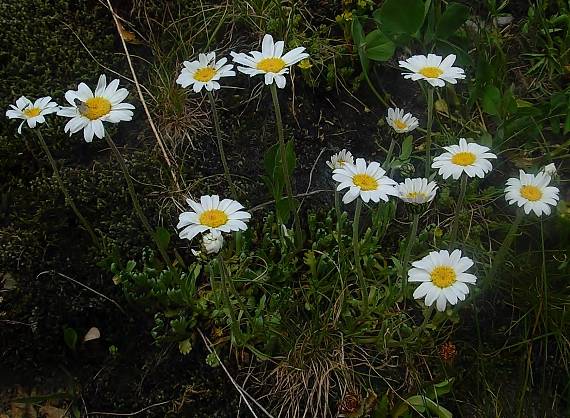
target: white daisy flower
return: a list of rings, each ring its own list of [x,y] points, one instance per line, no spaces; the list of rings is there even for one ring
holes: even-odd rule
[[[406,133],[412,131],[418,127],[419,123],[418,119],[410,113],[404,114],[404,109],[394,108],[396,109],[390,108],[388,110],[388,115],[386,118],[388,124],[398,133]]]
[[[197,60],[191,62],[187,61],[182,62],[184,67],[176,81],[179,84],[184,88],[192,86],[194,92],[199,93],[204,86],[207,91],[217,90],[221,87],[218,81],[221,77],[228,77],[236,75],[232,64],[227,64],[227,58],[222,58],[216,62],[216,55],[214,51],[207,54],[200,53]]]
[[[425,297],[425,305],[430,306],[435,302],[438,311],[445,311],[447,302],[454,306],[460,299],[462,302],[470,291],[465,283],[474,284],[477,279],[475,275],[465,272],[474,264],[472,260],[467,257],[461,257],[461,250],[454,250],[450,255],[447,249],[439,252],[435,251],[430,252],[427,256],[418,261],[412,263],[413,268],[408,271],[408,282],[421,282],[412,295],[416,300]]]
[[[406,203],[419,204],[430,202],[435,198],[438,187],[434,181],[428,182],[428,179],[424,178],[406,178],[403,183],[399,183],[397,187],[398,197]]]
[[[207,233],[202,236],[202,243],[205,250],[207,254],[215,254],[219,252],[223,246],[224,242],[224,238],[223,238],[222,234]]]
[[[105,133],[103,122],[115,123],[132,120],[134,106],[128,103],[123,103],[123,100],[128,96],[128,91],[124,88],[118,89],[119,81],[117,78],[107,85],[105,75],[101,75],[94,93],[85,83],[80,83],[77,90],[70,90],[65,93],[65,98],[72,105],[68,107],[63,107],[56,113],[60,116],[72,118],[65,126],[64,131],[73,134],[82,130],[84,131],[84,138],[86,142],[92,142],[94,135],[101,139],[104,137]]]
[[[550,215],[551,211],[550,206],[556,206],[559,199],[559,188],[547,185],[551,182],[551,177],[543,172],[540,172],[536,175],[528,174],[521,170],[518,178],[512,178],[508,179],[506,189],[505,187],[506,199],[509,204],[515,204],[519,207],[523,207],[525,213],[528,214],[532,211],[539,217],[543,214]]]
[[[410,79],[414,81],[421,80],[425,80],[431,85],[435,87],[441,87],[445,86],[445,82],[456,84],[458,79],[465,79],[464,69],[452,66],[455,61],[456,56],[452,54],[442,60],[442,57],[434,54],[428,54],[428,56],[422,55],[416,55],[411,57],[404,61],[399,61],[400,67],[410,70],[412,73],[402,73],[405,79]]]
[[[341,151],[331,156],[330,161],[326,161],[327,166],[332,169],[336,169],[341,168],[346,164],[354,165],[354,159],[350,151],[345,150],[347,149],[342,149]]]
[[[237,70],[252,77],[259,74],[265,74],[265,85],[271,85],[274,81],[279,88],[284,88],[286,84],[285,74],[289,72],[289,67],[309,57],[304,47],[297,47],[288,52],[283,55],[284,43],[283,41],[274,42],[271,34],[266,34],[263,39],[261,52],[257,51],[252,51],[248,54],[231,52],[234,62],[246,66],[244,67],[238,66]]]
[[[51,101],[51,97],[47,96],[38,99],[33,103],[23,95],[20,98],[16,100],[16,105],[10,105],[11,109],[7,110],[5,115],[10,119],[24,119],[18,128],[18,133],[21,134],[23,125],[26,121],[30,128],[35,128],[37,124],[45,122],[45,115],[56,112],[60,109],[57,103]]]
[[[459,145],[453,145],[445,147],[446,152],[439,156],[435,157],[432,164],[432,168],[439,169],[439,173],[445,179],[452,177],[457,180],[464,171],[470,177],[478,177],[483,178],[486,174],[492,170],[492,164],[487,160],[498,158],[495,154],[488,152],[490,148],[474,143],[467,143],[466,138],[460,138]]]
[[[340,183],[337,188],[338,191],[348,188],[350,188],[343,197],[343,203],[349,203],[359,197],[366,203],[371,200],[378,203],[380,199],[385,201],[389,200],[389,195],[396,196],[398,191],[395,189],[396,182],[385,175],[385,171],[378,162],[371,162],[368,166],[363,158],[358,158],[355,165],[346,163],[340,168],[333,170],[333,179]]]
[[[217,237],[222,232],[228,233],[232,231],[247,230],[246,222],[251,218],[251,214],[240,210],[244,207],[236,201],[229,199],[220,200],[218,195],[205,195],[200,198],[200,202],[196,202],[190,199],[185,200],[194,211],[184,212],[179,215],[178,229],[183,228],[179,235],[181,239],[186,239],[191,240],[199,233],[208,231]]]

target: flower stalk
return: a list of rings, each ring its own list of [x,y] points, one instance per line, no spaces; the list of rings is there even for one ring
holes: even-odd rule
[[[218,148],[224,171],[224,174],[231,190],[232,195],[233,199],[238,199],[237,191],[231,177],[229,170],[227,161],[225,155],[222,139],[222,134],[220,125],[219,118],[216,106],[215,99],[212,92],[208,91],[207,93],[211,106],[217,138],[217,142]]]
[[[419,213],[414,213],[413,216],[412,225],[411,225],[408,239],[403,259],[401,264],[402,268],[402,275],[404,286],[404,295],[407,287],[407,266],[410,258],[411,252],[416,240],[417,233],[419,222]]]
[[[466,192],[467,182],[467,174],[462,174],[460,182],[460,194],[456,204],[453,222],[450,238],[450,245],[454,244],[456,240],[459,223],[459,219],[463,204]]]
[[[353,245],[354,259],[356,267],[359,284],[361,293],[363,305],[363,312],[366,313],[368,309],[368,291],[363,271],[361,264],[360,255],[359,226],[359,221],[361,213],[362,205],[362,199],[358,198],[356,202],[356,206],[355,211],[353,225]]]
[[[270,86],[275,114],[278,134],[280,154],[284,180],[286,189],[287,197],[289,200],[289,206],[293,212],[294,218],[294,225],[297,244],[299,247],[302,243],[302,235],[299,217],[297,211],[293,206],[294,199],[291,182],[288,171],[287,162],[286,147],[284,137],[284,131],[277,91],[277,86],[273,82]]]
[[[228,283],[230,279],[228,277],[224,260],[221,251],[218,255],[218,263],[219,265],[222,288],[222,296],[225,307],[230,317],[231,322],[230,327],[234,336],[236,342],[239,346],[241,339],[241,330],[231,303],[228,290]]]
[[[93,242],[97,248],[101,248],[99,240],[92,227],[85,217],[80,212],[75,203],[64,184],[59,172],[57,165],[39,129],[37,129],[36,132],[40,143],[49,161],[53,171],[53,174],[64,196],[66,205],[70,207],[89,234]]]
[[[434,97],[434,88],[431,86],[427,86],[427,101],[428,111],[427,120],[426,143],[426,153],[425,178],[429,178],[430,171],[431,167],[431,140],[433,119]]]
[[[135,191],[133,183],[124,159],[122,155],[116,146],[109,134],[105,131],[105,138],[117,160],[123,173],[134,208],[145,229],[155,243],[164,261],[171,267],[172,265],[170,258],[161,244],[157,239],[155,233],[143,211]]]

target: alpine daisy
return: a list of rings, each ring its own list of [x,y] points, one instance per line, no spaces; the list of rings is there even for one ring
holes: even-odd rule
[[[345,164],[354,164],[354,159],[350,151],[345,150],[347,149],[342,149],[341,151],[331,156],[330,161],[326,161],[327,166],[333,170],[335,169],[344,167]]]
[[[413,117],[411,113],[404,114],[404,110],[397,108],[388,108],[388,115],[386,118],[388,124],[393,128],[395,132],[400,133],[405,133],[410,132],[417,128],[419,124],[418,118]]]
[[[448,301],[451,305],[455,305],[460,299],[462,302],[470,291],[465,283],[474,284],[477,279],[475,275],[465,272],[474,264],[472,260],[467,257],[462,257],[460,250],[456,249],[451,254],[446,250],[430,252],[427,256],[418,261],[412,263],[413,268],[408,271],[408,282],[421,282],[412,295],[416,300],[425,297],[425,305],[430,306],[435,302],[438,311],[444,311]]]
[[[358,158],[355,165],[351,164],[345,164],[340,168],[334,169],[333,174],[333,179],[340,183],[337,188],[338,191],[349,188],[343,197],[343,203],[349,203],[359,197],[366,203],[370,201],[379,202],[380,199],[387,201],[389,195],[397,196],[396,182],[385,175],[385,171],[378,162],[371,162],[368,166],[363,158]]]
[[[200,203],[189,199],[185,200],[194,211],[184,212],[179,215],[178,229],[183,228],[179,234],[180,238],[191,240],[199,233],[209,231],[216,237],[222,232],[228,233],[232,231],[247,230],[246,222],[251,218],[251,214],[240,210],[244,207],[235,200],[227,199],[220,200],[218,195],[205,195],[200,198]]]
[[[424,55],[416,55],[411,57],[404,61],[399,61],[399,66],[411,71],[411,73],[402,73],[405,79],[410,79],[414,81],[421,80],[425,80],[431,85],[435,87],[441,87],[445,86],[445,82],[456,84],[458,79],[465,79],[464,69],[452,66],[455,61],[456,56],[452,54],[442,60],[442,57],[434,54],[428,54],[427,57]]]
[[[86,142],[92,142],[94,135],[101,139],[104,137],[105,133],[103,122],[115,123],[132,120],[134,106],[128,103],[123,103],[123,100],[128,96],[128,91],[124,88],[118,89],[119,81],[117,78],[107,85],[105,75],[101,75],[94,93],[85,83],[80,83],[77,90],[70,90],[65,93],[65,97],[71,106],[60,108],[57,115],[72,118],[65,126],[64,131],[73,134],[83,129],[84,133],[84,138]]]
[[[286,84],[285,74],[289,72],[289,67],[309,57],[304,47],[297,47],[288,52],[283,55],[284,43],[283,41],[274,42],[271,34],[266,34],[263,39],[261,52],[257,51],[252,51],[248,54],[231,52],[234,62],[243,65],[236,67],[239,71],[252,77],[259,74],[265,74],[265,85],[270,85],[275,81],[278,88],[284,88]]]
[[[227,64],[227,58],[222,58],[216,62],[216,55],[214,51],[207,54],[199,53],[198,60],[192,61],[184,61],[183,64],[184,67],[176,81],[179,84],[184,88],[192,85],[193,91],[197,93],[205,87],[207,91],[217,90],[221,87],[218,81],[221,77],[228,77],[236,75],[232,64]]]
[[[483,178],[486,174],[492,170],[492,164],[487,160],[498,158],[495,154],[488,152],[490,148],[474,143],[467,143],[466,139],[460,137],[459,145],[453,145],[445,147],[446,152],[439,156],[435,157],[431,167],[439,169],[439,173],[445,179],[452,177],[457,180],[464,171],[468,177],[478,177]]]
[[[51,101],[51,97],[48,96],[38,99],[33,103],[23,95],[20,98],[16,100],[16,105],[10,105],[11,109],[6,111],[6,116],[10,119],[23,119],[18,128],[18,133],[21,134],[24,122],[26,122],[31,129],[35,128],[36,124],[45,122],[45,115],[56,112],[60,109],[57,103]]]
[[[526,173],[522,170],[520,170],[519,178],[508,178],[506,190],[506,199],[509,204],[515,204],[519,207],[523,207],[525,213],[528,214],[532,211],[539,217],[543,214],[550,215],[551,211],[550,206],[556,206],[559,199],[559,188],[547,185],[551,182],[551,177],[543,172],[540,172],[536,175]]]
[[[399,183],[397,187],[398,197],[406,203],[421,204],[432,201],[435,197],[438,186],[434,181],[428,182],[428,179],[424,178],[406,178],[403,183]]]

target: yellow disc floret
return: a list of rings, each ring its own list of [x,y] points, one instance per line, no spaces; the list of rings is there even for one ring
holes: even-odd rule
[[[41,111],[41,109],[37,107],[28,107],[27,109],[23,110],[24,115],[28,118],[36,117],[40,115]]]
[[[195,79],[201,82],[205,83],[209,81],[217,74],[217,70],[215,68],[211,67],[206,67],[202,68],[199,68],[194,74],[194,79]]]
[[[521,187],[520,191],[520,195],[524,198],[530,201],[537,201],[541,199],[543,195],[542,191],[537,187],[535,186],[529,185],[525,185]]]
[[[440,77],[443,73],[443,72],[439,67],[427,66],[428,67],[423,67],[419,72],[419,73],[428,78],[436,78]]]
[[[407,124],[401,120],[400,119],[396,119],[394,122],[395,127],[399,129],[405,129],[407,128]]]
[[[434,285],[440,288],[446,288],[454,284],[457,280],[457,276],[454,269],[449,266],[445,266],[441,265],[434,268],[431,273],[431,280]]]
[[[224,211],[217,209],[212,209],[205,211],[199,216],[199,220],[201,224],[210,227],[215,228],[220,226],[226,224],[228,220],[228,216]]]
[[[462,166],[467,166],[472,165],[476,160],[476,155],[470,152],[460,152],[452,156],[451,161],[454,164]]]
[[[377,190],[378,186],[377,180],[373,177],[367,174],[355,174],[352,180],[354,185],[360,187],[361,191],[366,191]]]
[[[283,59],[275,57],[270,58],[264,58],[259,61],[256,66],[259,70],[270,73],[279,73],[287,65]]]
[[[81,114],[91,120],[96,120],[106,115],[110,112],[112,107],[111,102],[107,99],[103,97],[93,97],[86,100],[82,109],[80,109]]]

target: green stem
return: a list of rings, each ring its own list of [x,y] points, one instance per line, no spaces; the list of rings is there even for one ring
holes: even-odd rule
[[[454,216],[451,234],[450,237],[450,246],[454,245],[456,240],[459,223],[459,219],[462,208],[465,195],[466,191],[467,181],[467,175],[462,173],[460,184],[460,194],[456,203],[455,211]]]
[[[123,173],[134,208],[145,229],[155,243],[164,261],[172,268],[172,264],[170,258],[161,244],[157,239],[155,233],[143,211],[135,191],[135,189],[125,161],[122,155],[109,135],[105,132],[105,138],[117,160]]]
[[[239,345],[241,341],[241,330],[234,311],[231,302],[228,291],[228,279],[224,260],[221,251],[218,255],[218,259],[221,279],[222,285],[222,295],[224,303],[230,317],[231,322],[230,327],[234,336],[236,343]]]
[[[289,200],[289,206],[293,212],[294,218],[294,225],[297,244],[298,246],[302,246],[302,235],[299,217],[294,204],[294,199],[290,177],[288,171],[285,140],[284,139],[284,132],[280,108],[277,92],[277,88],[275,82],[270,85],[275,114],[279,143],[281,162],[286,190],[287,196]]]
[[[212,91],[208,91],[207,93],[211,106],[213,116],[217,139],[217,143],[220,156],[223,166],[224,174],[229,185],[231,190],[232,195],[234,200],[238,200],[238,197],[235,186],[231,178],[223,146],[221,129],[215,101]]]
[[[340,202],[341,200],[340,194],[335,186],[335,196],[334,194],[335,202],[335,207],[337,219],[337,240],[338,244],[339,262],[339,267],[344,258],[343,252],[342,237],[342,214]]]
[[[368,291],[360,260],[360,252],[359,229],[359,220],[361,212],[362,206],[362,202],[361,198],[357,198],[356,207],[354,216],[353,227],[353,249],[355,262],[361,293],[363,305],[363,312],[366,313],[368,309]]]
[[[70,207],[89,234],[93,242],[97,248],[101,248],[98,238],[89,222],[86,219],[80,212],[65,186],[61,177],[56,163],[39,129],[35,129],[40,143],[51,165],[53,172],[53,174],[64,196],[66,205]]]
[[[412,224],[410,230],[409,236],[404,256],[402,263],[402,272],[404,296],[406,294],[407,284],[407,267],[410,257],[412,249],[415,243],[419,221],[419,213],[414,213],[413,218]]]
[[[393,136],[393,134],[391,140],[389,147],[385,160],[382,167],[386,172],[391,165],[391,161],[393,152],[395,146],[395,142],[396,142]]]
[[[493,280],[503,264],[508,251],[510,249],[519,226],[522,220],[524,215],[522,210],[518,210],[515,219],[511,225],[508,232],[492,262],[492,265],[486,278],[484,285],[487,286],[491,286]]]
[[[426,156],[425,177],[429,178],[430,171],[431,167],[431,141],[433,118],[434,96],[434,88],[431,86],[427,86],[427,95],[428,117],[427,123],[426,142]]]

